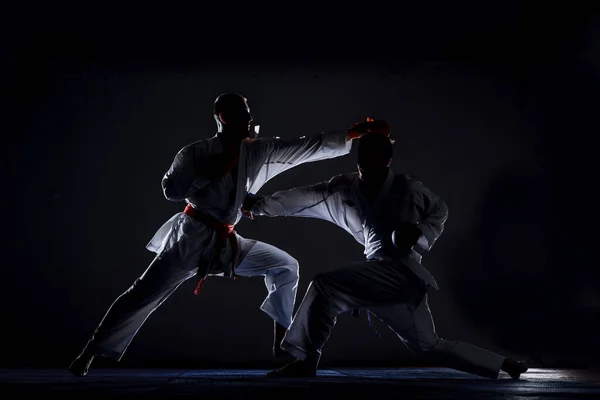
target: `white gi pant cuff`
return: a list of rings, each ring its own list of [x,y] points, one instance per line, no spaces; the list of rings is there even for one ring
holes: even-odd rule
[[[313,363],[317,366],[320,360],[321,354],[319,350],[315,353],[308,353],[300,348],[291,344],[284,339],[280,347],[287,352],[296,358],[300,360],[308,362]]]

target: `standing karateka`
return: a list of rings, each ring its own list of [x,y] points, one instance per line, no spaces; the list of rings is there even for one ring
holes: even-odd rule
[[[196,294],[207,276],[263,276],[268,293],[260,309],[275,321],[273,354],[277,357],[288,355],[278,346],[291,322],[299,277],[297,261],[287,253],[269,244],[244,238],[233,230],[242,216],[240,207],[248,192],[255,192],[276,175],[301,164],[341,156],[349,153],[352,141],[364,133],[388,127],[378,121],[358,122],[348,129],[289,140],[274,138],[249,138],[252,118],[246,98],[238,94],[222,94],[214,101],[213,114],[219,131],[214,137],[189,144],[180,150],[162,180],[162,186],[166,199],[177,202],[186,201],[187,205],[183,211],[175,215],[160,228],[146,247],[157,255],[144,273],[129,289],[115,300],[81,353],[70,365],[70,371],[79,376],[85,375],[95,357],[100,356],[119,361],[144,321],[185,281],[195,276],[199,278]]]
[[[331,180],[308,186],[282,191],[263,197],[249,195],[242,209],[245,216],[291,216],[317,218],[334,223],[348,232],[365,248],[366,261],[358,262],[334,271],[317,274],[311,282],[280,347],[297,359],[267,375],[276,377],[315,376],[323,347],[329,336],[339,314],[350,310],[364,309],[380,318],[413,351],[434,363],[490,378],[497,378],[501,369],[516,379],[527,370],[525,364],[464,342],[444,340],[437,335],[427,301],[427,289],[439,290],[435,279],[421,263],[421,252],[428,252],[441,234],[448,216],[448,210],[444,202],[420,182],[407,175],[393,173],[389,167],[392,159],[393,147],[390,138],[380,135],[366,135],[359,140],[357,173],[335,176]]]

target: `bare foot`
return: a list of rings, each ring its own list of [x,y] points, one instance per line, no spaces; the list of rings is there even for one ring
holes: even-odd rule
[[[510,375],[512,379],[519,379],[521,374],[527,371],[528,369],[527,365],[524,363],[510,358],[506,358],[503,363],[501,369],[506,372]]]
[[[85,351],[84,351],[69,365],[69,371],[75,375],[81,377],[85,376],[88,372],[91,365],[95,357],[96,356]]]

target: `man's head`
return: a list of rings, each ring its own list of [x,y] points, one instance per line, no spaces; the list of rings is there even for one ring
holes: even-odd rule
[[[218,127],[218,131],[244,138],[248,137],[252,118],[249,107],[247,103],[247,99],[242,95],[234,93],[223,93],[216,98],[213,108],[213,115]]]
[[[358,141],[357,161],[357,165],[360,179],[364,181],[375,181],[383,179],[387,176],[392,159],[393,153],[393,143],[389,137],[375,133],[363,135]]]

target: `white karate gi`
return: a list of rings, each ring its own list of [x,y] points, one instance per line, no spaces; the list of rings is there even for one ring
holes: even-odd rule
[[[264,138],[246,140],[241,143],[237,181],[233,181],[231,173],[211,182],[196,174],[194,167],[194,158],[203,155],[219,154],[224,150],[217,136],[190,144],[179,151],[162,181],[165,198],[174,201],[183,201],[227,224],[237,224],[242,215],[240,208],[248,192],[256,192],[269,180],[281,173],[300,164],[342,156],[349,153],[351,146],[346,131],[324,133],[292,140]],[[140,278],[112,304],[87,345],[96,354],[109,358],[120,360],[134,336],[147,318],[157,308],[186,280],[196,275],[199,265],[209,265],[218,235],[213,229],[185,214],[181,211],[168,220],[156,233],[147,246],[149,250],[158,254]],[[237,239],[239,252],[235,265],[236,276],[264,276],[268,294],[260,308],[277,322],[287,328],[291,322],[299,276],[297,261],[287,253],[269,244],[244,238],[238,234]],[[209,275],[221,276],[231,268],[233,251],[229,242],[220,254],[219,261]]]
[[[394,173],[390,171],[373,206],[369,204],[360,192],[358,174],[339,175],[326,182],[276,192],[257,201],[251,210],[255,215],[272,216],[292,216],[316,218],[334,223],[352,235],[365,249],[366,261],[354,263],[344,268],[315,275],[285,337],[281,347],[297,358],[318,363],[322,348],[329,336],[339,314],[357,308],[367,309],[384,322],[414,352],[438,364],[491,378],[497,378],[505,357],[464,342],[443,340],[437,336],[427,301],[426,288],[439,289],[432,275],[421,263],[421,252],[429,251],[443,231],[449,212],[444,202],[421,183],[408,176]],[[401,253],[392,243],[391,234],[402,223],[417,223],[423,234],[414,249],[407,255]]]

